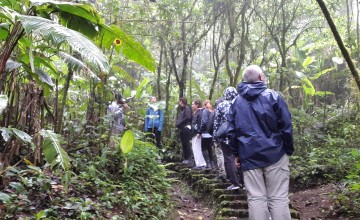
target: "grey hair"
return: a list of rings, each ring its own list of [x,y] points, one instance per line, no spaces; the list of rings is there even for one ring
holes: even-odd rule
[[[260,81],[259,77],[263,72],[261,68],[259,66],[255,65],[251,65],[244,69],[242,76],[244,81],[249,83],[256,82]]]

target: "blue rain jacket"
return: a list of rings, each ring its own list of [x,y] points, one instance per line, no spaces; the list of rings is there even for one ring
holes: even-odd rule
[[[291,115],[284,100],[279,94],[272,90],[266,88],[266,86],[263,82],[249,83],[242,82],[238,86],[238,95],[231,106],[228,114],[229,128],[227,134],[230,141],[237,146],[237,152],[240,156],[241,166],[244,171],[265,167],[273,164],[280,160],[285,153],[291,155],[294,151]]]
[[[163,128],[164,118],[164,114],[163,110],[157,109],[156,112],[153,108],[149,107],[146,111],[145,122],[145,131],[148,131],[146,130],[154,128],[156,129],[160,132],[161,132]]]

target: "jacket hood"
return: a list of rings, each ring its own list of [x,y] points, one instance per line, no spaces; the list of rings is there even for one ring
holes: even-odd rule
[[[230,101],[234,99],[238,94],[235,88],[233,87],[229,87],[227,88],[226,88],[223,94],[223,98],[226,100],[229,100]]]
[[[241,96],[247,100],[251,100],[255,99],[258,95],[266,89],[266,84],[262,82],[249,83],[243,82],[238,85],[238,92]]]

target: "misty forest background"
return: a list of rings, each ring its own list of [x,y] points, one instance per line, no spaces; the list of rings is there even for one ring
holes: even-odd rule
[[[216,101],[227,86],[236,86],[241,80],[242,71],[248,64],[257,64],[265,70],[268,87],[277,91],[286,99],[293,116],[296,155],[291,157],[293,189],[300,190],[328,183],[336,183],[340,189],[333,195],[344,215],[357,216],[360,209],[360,125],[360,78],[358,73],[360,48],[360,4],[354,0],[328,0],[296,1],[274,0],[127,0],[57,1],[35,0],[1,0],[0,5],[0,134],[0,218],[67,218],[88,219],[93,218],[116,219],[170,219],[173,206],[168,190],[171,186],[166,177],[166,169],[158,161],[159,155],[166,161],[181,161],[181,149],[175,124],[178,97]],[[156,106],[165,110],[165,126],[162,136],[164,148],[160,153],[146,138],[143,129],[143,120],[150,95],[162,100]],[[127,131],[117,139],[117,149],[108,149],[110,135],[106,113],[107,105],[112,101],[114,92],[121,92],[131,108],[126,112]]]

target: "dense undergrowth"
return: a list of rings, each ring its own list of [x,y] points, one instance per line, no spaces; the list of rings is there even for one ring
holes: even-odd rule
[[[317,115],[316,111],[311,115],[298,110],[293,110],[294,134],[294,138],[296,150],[295,154],[291,157],[293,190],[296,191],[329,183],[335,183],[338,187],[338,192],[332,196],[345,215],[354,216],[359,215],[360,205],[360,152],[357,145],[360,141],[360,114],[356,111],[350,112],[343,114],[325,115],[330,118],[325,121],[320,109]]]
[[[61,173],[53,174],[48,167],[42,168],[31,166],[8,167],[3,179],[8,181],[7,187],[0,194],[0,199],[5,202],[0,207],[0,219],[7,219],[61,219],[165,219],[171,208],[171,198],[167,193],[169,185],[165,177],[166,173],[164,167],[157,162],[158,152],[151,144],[137,141],[132,151],[127,154],[123,154],[116,150],[109,150],[105,148],[98,154],[94,154],[89,150],[82,150],[72,155],[73,172],[68,179],[67,187],[60,178]]]

